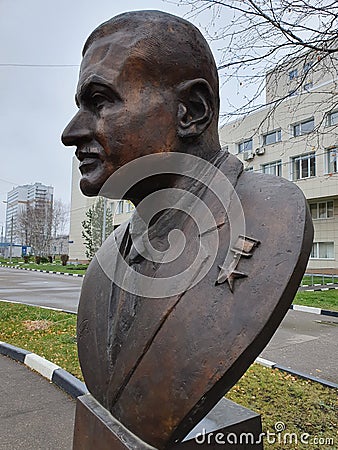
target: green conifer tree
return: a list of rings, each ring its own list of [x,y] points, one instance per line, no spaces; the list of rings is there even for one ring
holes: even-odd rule
[[[82,223],[82,235],[86,249],[86,256],[90,261],[102,244],[104,215],[104,204],[105,200],[100,196],[95,203],[86,213],[86,219]],[[105,237],[107,238],[112,232],[114,228],[113,223],[113,216],[110,208],[107,205],[106,212],[106,218]]]

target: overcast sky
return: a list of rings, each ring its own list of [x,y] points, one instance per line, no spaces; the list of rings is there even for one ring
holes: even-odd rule
[[[126,0],[122,2],[111,0],[59,0],[55,1],[37,0],[0,0],[0,90],[1,106],[0,111],[1,153],[0,192],[0,227],[5,219],[5,201],[7,192],[17,185],[38,182],[54,186],[54,196],[70,203],[71,171],[71,159],[75,149],[64,147],[59,139],[63,129],[76,110],[74,103],[74,96],[83,44],[90,33],[97,25],[117,14],[128,10],[143,9],[159,9],[183,16],[188,12],[187,8],[159,0]],[[34,65],[73,65],[73,67],[34,67]],[[198,26],[204,20],[200,18],[191,20]]]

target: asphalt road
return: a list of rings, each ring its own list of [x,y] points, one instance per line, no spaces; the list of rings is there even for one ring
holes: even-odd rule
[[[268,345],[262,353],[262,357],[269,360],[289,368],[338,384],[338,361],[337,354],[338,332],[338,318],[290,310],[287,314],[283,321]]]
[[[76,312],[78,305],[80,290],[82,283],[82,278],[75,277],[64,275],[60,275],[37,272],[11,269],[0,268],[0,299],[14,301],[41,306],[45,306],[62,309],[69,311]]]
[[[338,331],[338,319],[330,317],[290,310],[287,314],[271,341],[261,354],[262,357],[279,364],[323,379],[338,383],[338,362],[337,353]],[[53,307],[76,312],[77,308],[82,278],[75,278],[67,276],[0,268],[0,299],[12,300],[30,304]]]

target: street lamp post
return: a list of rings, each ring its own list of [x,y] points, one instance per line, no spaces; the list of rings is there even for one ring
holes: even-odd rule
[[[11,223],[10,240],[10,244],[9,261],[11,264],[12,260],[12,253],[13,237],[13,215],[12,215],[11,219]]]
[[[11,222],[10,239],[10,245],[9,258],[10,264],[12,261],[12,256],[13,238],[13,225],[14,221],[13,216],[13,211],[12,213],[11,218]],[[5,201],[3,199],[3,203],[8,204],[11,202]],[[6,233],[7,235],[7,231],[6,229]],[[7,226],[6,227],[7,229]]]
[[[9,246],[9,260],[10,264],[12,262],[13,246],[13,227],[14,223],[13,212],[12,210],[11,219],[11,234]],[[11,202],[5,201],[7,200],[2,200],[2,204],[3,203],[9,204]],[[6,233],[7,235],[7,231],[6,229]],[[7,229],[7,224],[6,227]]]
[[[107,206],[107,198],[104,198],[104,200],[103,207],[104,205],[103,212],[103,219],[102,236],[102,244],[105,241],[106,237],[106,224]]]
[[[2,222],[1,229],[1,253],[0,251],[1,256],[4,256],[4,226]]]

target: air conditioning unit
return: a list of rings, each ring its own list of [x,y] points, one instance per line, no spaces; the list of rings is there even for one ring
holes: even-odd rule
[[[255,154],[260,156],[263,155],[264,155],[265,151],[265,147],[260,147],[255,150]]]
[[[249,161],[253,159],[254,158],[254,154],[253,151],[247,151],[243,153],[243,157],[244,161]]]

